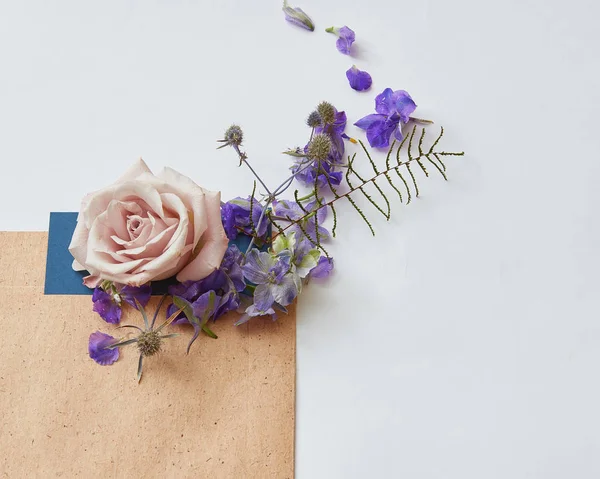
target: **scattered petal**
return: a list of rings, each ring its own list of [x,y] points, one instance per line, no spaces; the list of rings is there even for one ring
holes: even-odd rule
[[[336,42],[336,46],[339,51],[344,54],[350,54],[351,45],[355,42],[355,32],[347,26],[342,26],[344,27],[338,28],[331,27],[326,29],[326,32],[335,34],[338,38]]]
[[[111,349],[105,349],[109,346],[118,342],[115,338],[107,334],[96,331],[90,335],[88,349],[90,357],[97,363],[101,365],[110,365],[119,359],[119,351],[118,347]]]
[[[368,72],[359,70],[356,66],[352,66],[351,68],[346,71],[346,76],[352,89],[359,91],[364,91],[370,88],[372,84],[372,80],[371,76]]]

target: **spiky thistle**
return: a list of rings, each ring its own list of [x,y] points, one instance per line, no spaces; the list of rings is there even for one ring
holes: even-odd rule
[[[146,312],[139,302],[136,300],[137,306],[142,315],[144,323],[144,329],[134,325],[123,325],[119,328],[131,328],[139,331],[139,335],[135,338],[123,340],[109,346],[105,349],[112,349],[117,348],[131,344],[136,344],[140,354],[139,358],[137,375],[138,383],[142,378],[143,358],[155,355],[161,350],[163,340],[172,337],[177,336],[177,334],[171,334],[161,335],[162,330],[173,322],[182,311],[181,308],[168,318],[165,322],[155,329],[154,326],[159,312],[166,297],[166,295],[161,298],[151,322],[149,322]]]

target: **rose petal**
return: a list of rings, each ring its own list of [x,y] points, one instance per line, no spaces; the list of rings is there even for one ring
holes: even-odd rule
[[[202,243],[200,251],[194,259],[186,266],[181,270],[177,276],[177,281],[196,280],[203,279],[219,267],[228,245],[228,240],[223,227],[220,214],[220,192],[205,191],[205,198],[206,210],[208,218],[208,227],[202,238]]]

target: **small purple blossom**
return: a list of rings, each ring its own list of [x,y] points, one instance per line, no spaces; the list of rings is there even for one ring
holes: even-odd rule
[[[318,278],[316,279],[324,278],[330,275],[333,270],[334,265],[333,258],[328,258],[324,256],[321,256],[318,261],[317,266],[310,271],[309,276],[311,278]]]
[[[285,221],[295,221],[307,215],[295,201],[277,200],[273,204],[275,215]],[[316,214],[303,221],[302,226],[314,242],[316,236],[315,229],[315,216],[318,226],[319,237],[322,239],[328,239],[330,235],[329,231],[320,225],[327,219],[327,208],[323,207],[318,210]],[[296,232],[296,237],[300,242],[304,236],[300,227],[295,224],[289,229],[289,233]],[[318,205],[313,201],[304,206],[305,210],[311,212]]]
[[[357,121],[354,125],[366,131],[369,144],[373,147],[388,147],[391,135],[394,134],[397,141],[402,141],[403,137],[402,127],[409,121],[411,115],[416,108],[416,105],[408,93],[403,90],[392,91],[390,88],[386,88],[381,94],[377,95],[375,102],[375,108],[377,113],[368,115]]]
[[[273,314],[269,312],[275,302],[285,307],[292,302],[299,292],[301,285],[299,276],[295,274],[290,264],[291,258],[287,255],[280,255],[276,256],[269,253],[253,249],[246,255],[246,261],[242,268],[245,278],[256,285],[254,293],[254,306],[253,311],[258,315]]]
[[[310,31],[314,31],[314,24],[310,18],[302,9],[297,7],[295,8],[289,6],[286,0],[284,0],[284,4],[282,9],[285,15],[285,19],[289,22],[302,28],[306,29]]]
[[[250,196],[246,199],[238,197],[221,205],[221,216],[224,229],[227,236],[230,240],[236,239],[239,233],[242,232],[251,235],[252,231],[250,219],[250,205],[251,207]],[[253,199],[252,204],[252,221],[260,238],[266,234],[268,223],[264,217],[259,226],[258,224],[262,210],[262,206],[257,199]]]
[[[216,294],[214,306],[211,316],[214,320],[230,311],[238,309],[240,301],[239,293],[246,288],[241,267],[243,255],[235,244],[231,244],[226,251],[220,267],[204,279],[197,281],[188,281],[169,286],[169,294],[180,297],[190,303],[194,311],[202,307],[203,302],[197,303],[203,295],[211,291]],[[185,316],[182,312],[174,322],[174,324],[184,324],[188,322]],[[167,318],[179,309],[172,303],[167,309]]]
[[[107,322],[113,324],[117,324],[121,321],[122,312],[120,302],[120,297],[118,303],[114,296],[112,296],[99,287],[95,287],[92,297],[93,305],[93,311],[97,313]]]
[[[107,334],[96,331],[90,335],[88,347],[89,355],[95,362],[101,365],[110,365],[117,361],[119,357],[119,348],[110,349],[106,349],[117,342],[115,338]]]
[[[359,91],[364,91],[369,89],[372,84],[372,80],[371,76],[368,72],[359,70],[354,64],[351,68],[346,71],[346,76],[352,89]]]
[[[331,27],[326,29],[327,32],[335,34],[338,38],[336,42],[336,46],[339,51],[344,54],[350,54],[351,45],[355,42],[355,32],[347,26],[342,26],[344,27],[338,28]]]
[[[148,303],[152,294],[152,290],[150,284],[146,284],[138,287],[132,286],[124,286],[119,290],[119,294],[123,300],[138,310],[138,308],[136,301],[140,303],[142,307],[145,307]]]
[[[130,286],[120,286],[110,282],[106,282],[99,287],[95,288],[92,296],[93,306],[93,311],[98,313],[107,323],[116,324],[120,322],[122,314],[122,302],[124,301],[137,309],[136,300],[144,307],[149,302],[152,290],[149,284],[138,287]]]

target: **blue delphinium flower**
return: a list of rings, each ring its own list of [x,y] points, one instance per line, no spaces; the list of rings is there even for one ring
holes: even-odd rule
[[[295,221],[307,215],[295,201],[277,200],[273,204],[275,216],[282,221]],[[315,227],[315,220],[318,224],[318,232],[321,240],[330,238],[329,230],[320,225],[327,219],[327,207],[319,208],[315,215],[302,221],[302,227],[314,242],[316,236]],[[298,239],[303,237],[302,229],[295,223],[286,232],[290,233],[295,232]],[[317,208],[316,202],[312,201],[304,206],[305,210],[310,212]]]
[[[118,342],[115,338],[107,334],[96,331],[90,335],[89,340],[88,349],[90,357],[97,363],[101,365],[110,365],[117,361],[119,357],[119,348],[109,349],[106,348]]]
[[[220,267],[204,279],[197,281],[189,281],[170,286],[169,294],[179,297],[187,301],[195,312],[203,313],[195,316],[200,317],[205,313],[205,306],[206,298],[202,296],[211,291],[216,294],[213,309],[210,313],[210,317],[214,320],[228,312],[237,309],[240,303],[239,293],[243,291],[246,287],[241,267],[243,256],[236,245],[231,244],[226,251]],[[186,317],[182,312],[173,323],[178,324],[184,324],[188,322]],[[167,308],[167,316],[171,315],[179,309],[174,303]]]
[[[338,38],[336,42],[336,46],[339,51],[344,54],[350,54],[351,45],[355,42],[355,32],[348,27],[344,26],[340,28],[331,27],[326,29],[326,33],[327,32],[335,34]]]
[[[301,281],[291,264],[291,256],[287,254],[277,255],[253,249],[246,255],[246,260],[242,268],[244,276],[247,280],[255,284],[253,308],[249,308],[246,312],[253,315],[264,315],[271,314],[275,303],[284,307],[290,304],[301,290]]]
[[[316,266],[311,270],[309,274],[309,278],[316,278],[318,279],[327,277],[333,270],[334,265],[333,258],[328,258],[325,256],[321,256],[318,261]]]
[[[366,131],[369,144],[373,147],[388,147],[392,133],[398,141],[402,141],[403,137],[402,127],[409,121],[411,114],[416,110],[416,105],[408,93],[403,90],[392,91],[390,88],[386,88],[381,94],[377,95],[375,102],[375,108],[377,113],[366,116],[355,123],[356,126]]]
[[[285,19],[289,22],[302,28],[306,29],[310,31],[314,31],[314,24],[310,18],[302,9],[297,7],[295,8],[289,6],[286,0],[284,0],[283,8],[282,8],[285,15]]]
[[[369,89],[372,84],[372,80],[371,76],[368,72],[359,70],[354,64],[351,68],[346,71],[346,75],[350,85],[353,90],[360,91],[364,91]]]
[[[101,286],[95,288],[92,296],[93,306],[93,311],[98,313],[107,323],[117,324],[121,321],[122,311],[121,307],[123,300],[137,309],[136,299],[142,306],[146,306],[149,301],[151,294],[151,287],[149,284],[138,287],[117,285],[108,281],[104,281]]]
[[[286,235],[279,234],[273,243],[272,248],[274,253],[279,256],[289,256],[291,265],[296,274],[301,278],[306,278],[317,265],[320,255],[320,251],[314,247],[312,243],[304,236],[300,236],[298,241],[294,231]]]
[[[237,238],[240,232],[251,235],[252,231],[250,219],[250,208],[251,204],[250,197],[246,198],[238,197],[221,205],[221,214],[223,226],[228,239],[232,240]],[[261,238],[267,233],[268,221],[263,221],[258,225],[262,210],[262,204],[255,198],[252,202],[252,220],[257,233]]]

